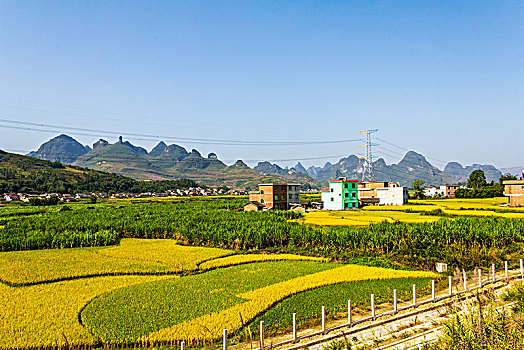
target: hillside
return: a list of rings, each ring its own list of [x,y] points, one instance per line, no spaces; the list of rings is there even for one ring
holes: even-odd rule
[[[94,145],[93,150],[86,154],[77,158],[73,164],[77,166],[108,172],[115,173],[133,178],[139,180],[159,180],[174,179],[174,177],[167,174],[159,167],[154,164],[148,155],[146,150],[142,148],[134,146],[128,142],[122,142],[121,140],[114,144],[110,144],[101,140]]]
[[[284,170],[280,173],[274,173],[262,175],[253,170],[241,161],[229,166],[220,161],[215,153],[210,153],[207,157],[203,157],[195,148],[189,152],[184,148],[176,144],[168,145],[161,141],[149,152],[143,148],[134,145],[120,138],[116,143],[112,144],[102,139],[93,144],[92,150],[75,158],[73,165],[126,176],[139,180],[168,180],[184,178],[188,178],[209,186],[216,187],[225,186],[238,189],[251,188],[262,182],[297,182],[303,184],[303,188],[320,188],[320,183],[310,177],[295,170]],[[55,143],[54,139],[48,142]]]
[[[31,152],[27,155],[35,158],[52,161],[58,161],[67,164],[73,163],[78,157],[88,153],[92,149],[88,146],[84,146],[74,139],[72,137],[62,134],[42,144],[37,151]]]
[[[0,193],[16,193],[20,192],[29,193],[70,193],[99,191],[106,192],[161,192],[168,189],[185,188],[198,185],[194,182],[186,180],[174,181],[159,181],[151,182],[137,181],[130,178],[110,173],[68,165],[57,162],[52,162],[45,160],[40,160],[32,157],[8,153],[0,150]]]

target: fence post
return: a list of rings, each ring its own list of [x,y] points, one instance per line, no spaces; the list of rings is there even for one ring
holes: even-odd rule
[[[480,268],[478,271],[479,275],[478,273],[478,282],[479,288],[482,288],[483,284],[482,286],[482,271]]]
[[[351,312],[352,314],[351,306],[351,300],[348,300],[348,324],[351,325],[352,319],[352,318]]]
[[[433,280],[431,281],[432,295],[432,300],[434,303],[436,299],[435,294],[435,280]]]
[[[227,350],[227,329],[224,329],[223,332],[223,350]]]
[[[326,319],[325,310],[325,306],[322,306],[322,331],[324,334],[326,327]]]
[[[506,281],[507,283],[509,278],[508,267],[508,263],[509,262],[505,261],[505,275]]]
[[[452,296],[453,294],[453,293],[452,276],[448,276],[448,283],[449,295]]]
[[[416,294],[416,284],[413,284],[412,287],[412,292],[413,306],[416,306],[417,301]]]
[[[297,326],[296,317],[296,313],[293,313],[293,341],[296,341],[297,337]]]
[[[374,320],[375,316],[375,301],[374,294],[371,294],[371,305],[372,317]]]
[[[260,321],[260,349],[263,350],[264,348],[264,321]]]
[[[397,291],[395,288],[393,292],[394,306],[394,311],[396,314],[398,310],[397,303]]]
[[[520,259],[520,267],[521,279],[524,279],[524,268],[523,259]]]
[[[463,273],[463,274],[464,291],[468,292],[466,291],[468,291],[467,282],[467,276],[465,270]]]
[[[185,341],[182,341],[181,344],[181,350],[185,350]]]
[[[495,269],[495,265],[493,262],[492,267],[492,280],[494,284],[496,281],[496,276],[495,276],[496,274]]]

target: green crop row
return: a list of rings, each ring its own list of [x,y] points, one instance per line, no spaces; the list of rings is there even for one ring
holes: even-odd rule
[[[297,250],[310,254],[319,254],[335,258],[346,259],[356,254],[389,256],[393,255],[407,264],[428,267],[439,261],[462,267],[486,266],[496,259],[500,260],[519,249],[515,246],[523,244],[524,220],[499,218],[480,218],[466,217],[444,218],[435,222],[414,224],[398,223],[376,223],[364,228],[348,227],[321,227],[302,225],[288,220],[298,218],[301,214],[293,212],[239,212],[239,200],[217,200],[212,201],[150,203],[121,205],[84,206],[67,211],[54,211],[31,216],[13,218],[5,223],[5,227],[0,230],[0,251],[39,249],[57,247],[94,246],[115,244],[122,238],[174,238],[186,244],[241,250],[274,248],[287,251]]]

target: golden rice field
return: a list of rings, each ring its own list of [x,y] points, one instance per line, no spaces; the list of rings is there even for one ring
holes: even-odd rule
[[[0,274],[2,281],[18,285],[14,287],[0,282],[0,349],[26,349],[33,348],[123,346],[127,344],[164,344],[184,340],[188,343],[199,344],[219,339],[223,328],[228,328],[231,333],[239,330],[255,317],[289,296],[324,286],[354,281],[436,277],[434,273],[395,270],[372,267],[327,263],[324,259],[285,254],[280,255],[260,254],[233,255],[231,250],[182,246],[171,240],[154,240],[124,239],[119,246],[108,248],[80,248],[0,253]]]
[[[221,258],[213,259],[202,263],[198,266],[201,270],[205,270],[217,268],[257,262],[278,261],[308,261],[327,262],[329,259],[317,257],[312,257],[295,255],[291,254],[247,254],[245,255],[236,255],[228,256]]]
[[[246,301],[224,310],[203,316],[150,334],[140,339],[143,343],[160,343],[169,342],[173,340],[184,340],[191,344],[201,344],[212,339],[219,339],[224,328],[232,332],[237,331],[245,324],[246,320],[250,320],[263,311],[268,309],[277,302],[295,294],[316,288],[346,282],[369,280],[385,280],[399,278],[413,278],[438,277],[432,272],[404,271],[354,265],[344,265],[337,268],[324,271],[285,281],[237,295]],[[216,323],[217,319],[221,319],[221,323]]]
[[[306,213],[304,218],[297,220],[299,223],[326,226],[366,226],[373,223],[386,222],[399,222],[410,223],[433,222],[438,220],[442,217],[435,215],[422,215],[421,212],[429,212],[435,210],[440,210],[445,214],[461,216],[466,216],[485,217],[489,216],[502,217],[512,219],[524,219],[524,208],[513,208],[501,205],[507,203],[507,198],[490,198],[486,199],[453,199],[431,200],[411,200],[408,205],[400,206],[367,206],[359,210],[331,211],[315,211]]]

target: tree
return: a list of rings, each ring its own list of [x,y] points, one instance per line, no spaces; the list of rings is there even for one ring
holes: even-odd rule
[[[470,175],[467,181],[467,187],[469,188],[480,189],[486,187],[487,183],[486,182],[486,178],[485,173],[481,170],[474,170]]]
[[[97,197],[93,195],[91,195],[90,198],[90,203],[92,204],[96,204],[97,202]]]
[[[503,185],[503,181],[510,180],[517,180],[517,176],[516,176],[509,174],[505,174],[507,175],[502,175],[499,179],[499,184],[502,185]]]
[[[412,185],[415,191],[414,196],[414,197],[418,199],[422,199],[425,197],[424,194],[424,189],[423,185],[425,184],[425,181],[421,180],[415,180]]]

